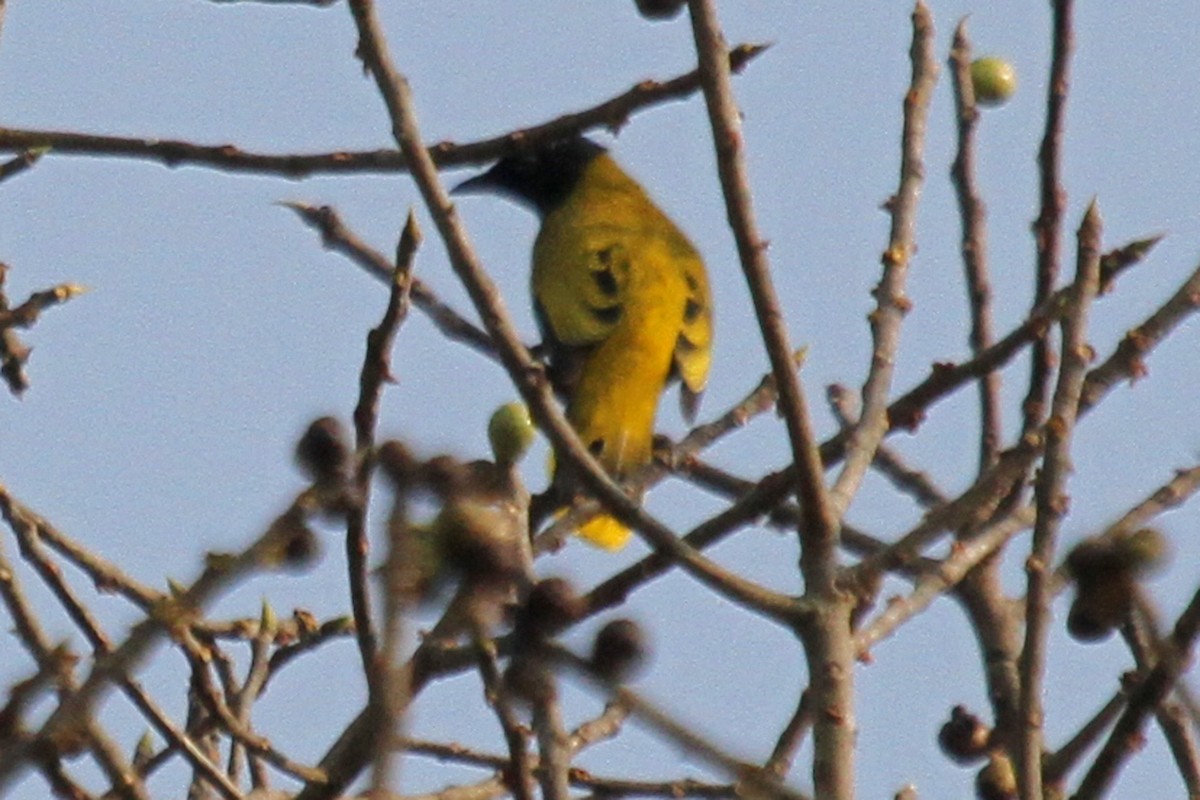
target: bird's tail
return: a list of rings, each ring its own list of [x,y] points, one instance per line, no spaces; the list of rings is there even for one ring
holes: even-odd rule
[[[616,362],[612,369],[606,369],[604,354],[597,353],[599,357],[585,368],[568,409],[568,416],[584,444],[614,478],[624,479],[651,461],[652,437],[658,400],[666,379],[666,367],[657,362],[665,359],[650,359],[650,364],[637,363],[643,359],[627,357]],[[630,529],[611,515],[602,514],[579,527],[577,533],[588,542],[605,549],[616,550],[624,546],[630,537]]]
[[[614,551],[621,549],[627,543],[631,533],[630,529],[613,516],[602,513],[580,526],[577,532],[579,536],[592,544],[607,550]]]
[[[610,412],[577,427],[584,442],[590,446],[600,462],[613,477],[619,480],[625,478],[650,461],[654,409],[652,405],[649,419],[643,419],[640,413],[623,419],[612,417]],[[627,526],[611,515],[601,513],[579,527],[576,533],[590,543],[607,550],[620,550],[628,541],[632,532]],[[597,446],[598,441],[604,444]]]

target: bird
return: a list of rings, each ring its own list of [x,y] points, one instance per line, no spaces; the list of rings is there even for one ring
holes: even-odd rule
[[[588,449],[614,478],[623,479],[651,461],[653,433],[660,397],[671,382],[679,379],[682,416],[692,422],[708,378],[712,354],[713,307],[706,267],[695,246],[631,175],[623,170],[604,147],[581,134],[522,149],[497,161],[490,169],[456,186],[453,193],[494,193],[532,209],[541,220],[532,251],[531,288],[534,315],[541,331],[551,384],[566,404],[565,415]],[[610,515],[601,514],[580,526],[576,533],[587,542],[608,550],[619,550],[629,540],[630,529]],[[556,469],[551,486],[568,498],[578,490],[577,482],[562,468]]]

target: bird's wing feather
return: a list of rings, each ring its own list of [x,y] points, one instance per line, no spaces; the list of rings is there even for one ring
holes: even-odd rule
[[[693,420],[708,377],[712,354],[713,316],[711,296],[706,272],[702,260],[686,240],[675,260],[682,272],[686,289],[680,327],[673,358],[673,373],[681,379],[681,410],[686,420]]]
[[[538,281],[535,292],[545,330],[556,342],[569,347],[589,346],[600,342],[609,336],[620,320],[623,307],[623,293],[627,284],[630,267],[629,255],[623,245],[614,243],[591,247],[561,248],[554,256],[557,262],[552,274]]]

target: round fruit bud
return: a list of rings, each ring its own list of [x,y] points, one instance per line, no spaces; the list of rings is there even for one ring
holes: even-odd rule
[[[647,19],[660,20],[670,19],[678,15],[685,4],[684,0],[636,0],[636,4],[641,15]]]
[[[391,479],[394,485],[400,489],[410,488],[413,481],[417,479],[421,464],[404,443],[397,440],[388,440],[378,447],[376,454],[377,461],[387,477]]]
[[[986,755],[991,733],[991,729],[962,705],[952,708],[951,717],[940,729],[938,737],[939,746],[946,755],[957,763],[965,765],[977,762]]]
[[[1081,579],[1077,582],[1076,595],[1069,612],[1067,623],[1068,633],[1079,642],[1093,642],[1105,639],[1127,619],[1132,607],[1135,590],[1135,581],[1131,570],[1110,572],[1105,580]]]
[[[648,647],[645,635],[640,625],[630,619],[618,619],[607,623],[599,632],[594,641],[590,663],[593,670],[602,677],[611,681],[622,681],[628,679],[644,665],[648,656]]]
[[[295,460],[312,480],[319,481],[340,477],[350,457],[350,450],[346,442],[345,429],[335,417],[327,416],[313,420],[297,444],[295,452]]]
[[[539,581],[530,591],[519,619],[520,632],[526,635],[543,636],[552,634],[563,628],[579,616],[581,612],[581,601],[572,584],[563,578],[551,577]]]
[[[1075,640],[1084,643],[1092,643],[1106,640],[1115,627],[1111,622],[1097,616],[1091,612],[1086,603],[1081,604],[1078,597],[1071,605],[1066,625],[1068,633]]]
[[[525,575],[529,565],[528,532],[523,517],[515,516],[502,505],[477,501],[468,495],[449,498],[432,526],[439,550],[449,565],[462,575],[484,580],[518,580]]]
[[[1104,583],[1111,581],[1115,575],[1131,571],[1124,556],[1111,538],[1089,538],[1080,542],[1067,554],[1066,567],[1072,578],[1079,584]]]
[[[533,440],[535,431],[528,409],[523,403],[513,401],[499,407],[491,416],[488,426],[488,437],[496,463],[505,466],[515,464],[523,457]]]
[[[970,72],[976,103],[985,106],[998,106],[1003,104],[1013,96],[1017,87],[1017,78],[1014,66],[1006,60],[996,57],[982,57],[972,62]]]

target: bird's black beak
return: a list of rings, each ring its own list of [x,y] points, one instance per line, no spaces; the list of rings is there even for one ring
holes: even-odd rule
[[[457,196],[467,194],[486,194],[497,195],[530,207],[539,213],[545,213],[539,202],[542,192],[536,169],[537,165],[534,161],[509,158],[502,158],[485,171],[460,183],[451,190],[451,194]]]
[[[461,182],[451,189],[450,194],[454,195],[477,194],[491,192],[495,190],[495,183],[490,170]]]

